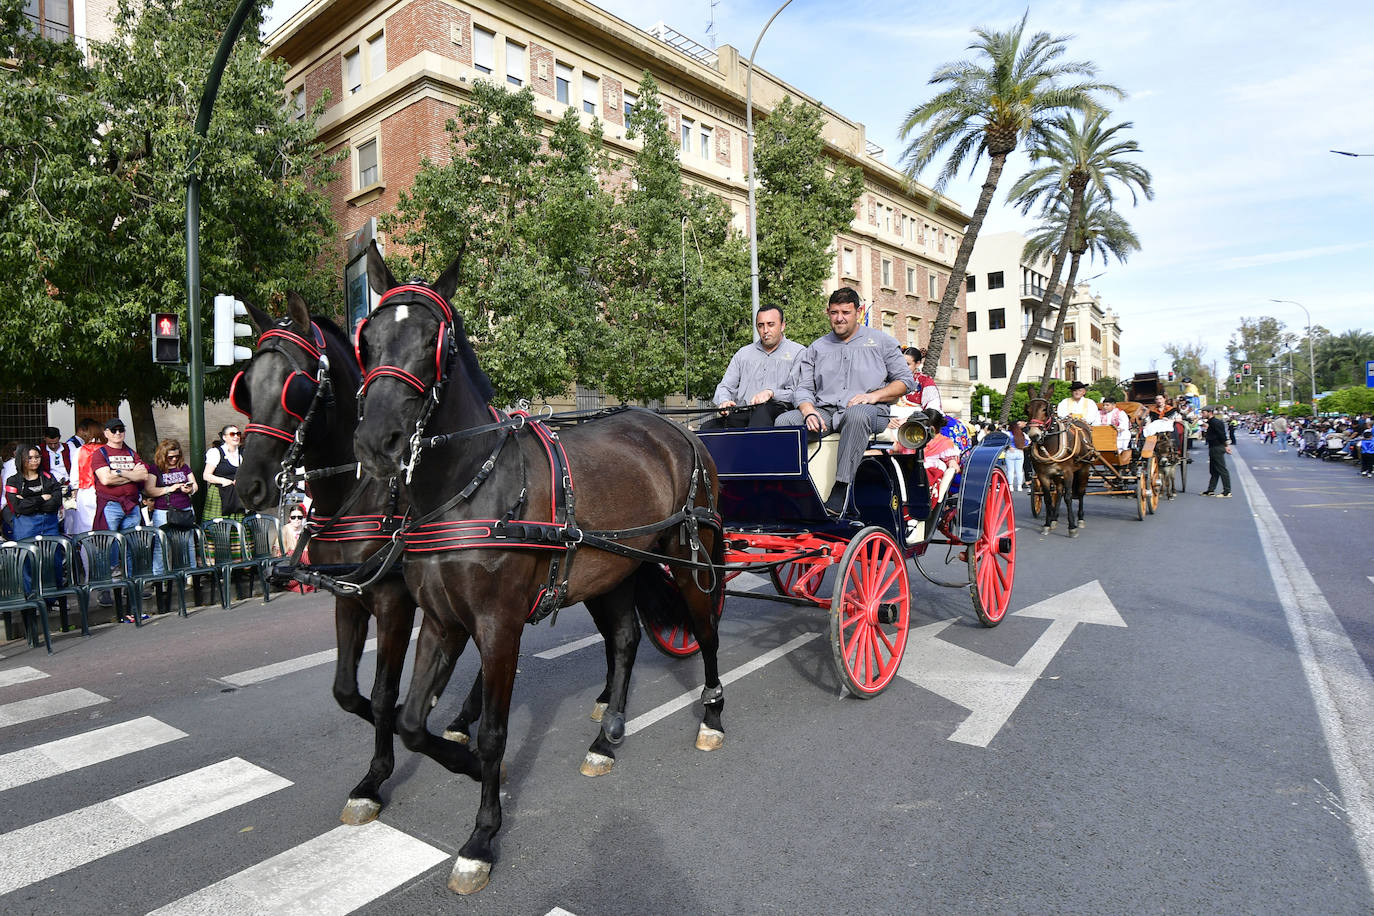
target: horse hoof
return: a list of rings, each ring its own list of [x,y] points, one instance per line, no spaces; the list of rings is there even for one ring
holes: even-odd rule
[[[611,772],[615,758],[589,751],[580,767],[581,774],[588,777],[596,777],[605,775]]]
[[[1051,529],[1049,526],[1043,526],[1040,533],[1043,535],[1047,535],[1050,533]]]
[[[724,742],[724,734],[720,731],[709,727],[701,722],[695,744],[696,749],[704,751],[714,751],[720,749]]]
[[[478,860],[468,859],[460,856],[456,859],[447,883],[449,890],[461,895],[469,895],[479,892],[487,885],[490,875],[491,863]]]
[[[470,740],[470,736],[464,732],[452,729],[446,729],[443,733],[442,737],[447,740],[461,744],[468,744]]]
[[[608,704],[604,702],[595,702],[589,718],[595,722],[601,722],[604,713],[608,707]]]
[[[362,798],[349,798],[339,820],[343,823],[350,826],[359,826],[371,822],[377,818],[381,809],[381,804],[374,800]]]
[[[1077,538],[1079,534],[1078,530],[1076,529],[1071,529],[1068,533],[1068,537],[1073,538]]]

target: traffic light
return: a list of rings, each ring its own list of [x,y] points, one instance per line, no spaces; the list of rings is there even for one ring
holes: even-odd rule
[[[1173,382],[1175,378],[1175,373],[1171,369],[1167,374],[1167,379],[1169,382]]]
[[[250,325],[235,321],[240,317],[245,317],[249,314],[244,304],[230,296],[221,294],[215,296],[214,303],[215,314],[214,318],[213,365],[228,366],[238,361],[250,359],[254,353],[249,347],[239,345],[238,338],[244,336],[251,336],[253,331]]]
[[[1241,383],[1242,377],[1241,373],[1235,373],[1234,379],[1237,384]]]
[[[1243,364],[1243,375],[1247,377],[1251,375],[1251,364],[1247,362]]]
[[[175,313],[155,313],[151,316],[151,349],[153,363],[163,365],[176,365],[181,363],[181,342],[179,326],[179,316]]]

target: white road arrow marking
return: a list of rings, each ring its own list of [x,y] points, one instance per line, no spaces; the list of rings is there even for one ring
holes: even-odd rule
[[[1013,667],[939,639],[939,634],[954,621],[942,621],[912,630],[898,675],[971,711],[969,715],[956,729],[948,740],[984,747],[995,737],[1079,623],[1123,627],[1127,626],[1097,580],[1018,611],[1013,615],[1053,620],[1052,624]]]

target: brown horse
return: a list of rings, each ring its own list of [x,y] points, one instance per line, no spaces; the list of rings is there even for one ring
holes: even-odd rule
[[[369,280],[383,299],[356,334],[357,357],[364,372],[356,449],[365,471],[383,480],[397,473],[407,478],[414,516],[404,533],[404,575],[424,612],[411,685],[397,724],[403,742],[482,782],[482,798],[474,830],[459,852],[447,883],[457,893],[473,893],[486,885],[494,858],[492,842],[501,825],[500,775],[521,634],[528,619],[582,601],[605,636],[610,677],[600,732],[588,752],[581,771],[588,776],[608,772],[625,734],[625,705],[640,631],[635,606],[653,622],[688,627],[700,646],[706,676],[697,748],[710,751],[723,745],[723,692],[717,664],[719,610],[724,577],[701,564],[719,562],[725,548],[714,510],[718,484],[714,463],[696,436],[648,410],[626,410],[557,431],[503,416],[488,405],[493,393],[450,298],[459,280],[457,261],[432,285],[397,282],[374,246],[369,253]],[[425,722],[470,634],[481,655],[483,705],[476,750],[431,736]],[[677,561],[669,577],[645,550]]]
[[[1079,420],[1058,418],[1052,413],[1047,400],[1036,398],[1028,403],[1028,425],[1029,453],[1040,488],[1045,497],[1045,515],[1042,533],[1046,534],[1057,525],[1059,499],[1063,499],[1066,510],[1070,537],[1077,537],[1077,527],[1083,524],[1084,502],[1090,469],[1096,453],[1092,445],[1091,427]],[[1079,502],[1076,518],[1072,503],[1073,498]]]

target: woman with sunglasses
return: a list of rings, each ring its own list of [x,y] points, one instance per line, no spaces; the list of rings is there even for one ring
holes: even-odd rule
[[[284,553],[288,556],[292,554],[304,530],[305,510],[301,504],[295,502],[290,509],[288,523],[282,530],[282,541]]]
[[[206,519],[220,517],[242,519],[245,509],[239,498],[235,485],[235,479],[241,460],[240,444],[241,432],[236,424],[230,424],[221,429],[218,442],[207,451],[202,478],[209,484],[214,485],[207,495],[204,513]]]
[[[145,484],[145,494],[153,498],[153,526],[160,527],[166,525],[171,517],[182,516],[189,511],[191,521],[194,526],[194,511],[192,505],[192,496],[197,492],[198,486],[192,471],[185,461],[179,440],[162,439],[157,447],[154,460],[156,475]],[[153,568],[154,574],[162,574],[163,566],[160,545],[154,548]]]

